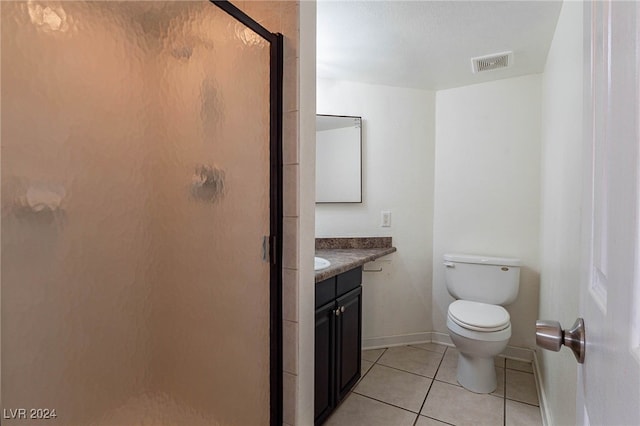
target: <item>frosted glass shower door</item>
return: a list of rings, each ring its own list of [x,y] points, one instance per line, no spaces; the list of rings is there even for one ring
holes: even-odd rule
[[[269,44],[247,28],[216,8],[205,5],[194,8],[206,13],[189,13],[188,20],[171,24],[177,30],[164,43],[169,46],[165,55],[153,59],[159,76],[157,102],[161,107],[157,138],[163,141],[154,153],[157,157],[154,190],[157,202],[157,230],[164,244],[159,251],[152,317],[157,330],[152,351],[158,388],[172,390],[198,407],[216,414],[223,424],[265,425],[269,418],[269,262],[263,260],[263,237],[269,234]]]
[[[1,183],[2,187],[1,260],[1,363],[2,425],[121,426],[146,425],[261,425],[270,421],[270,314],[270,275],[273,269],[262,243],[273,231],[270,142],[272,135],[270,43],[211,2],[64,2],[1,2]],[[31,418],[30,409],[50,410],[48,418]],[[25,419],[17,409],[27,409]]]

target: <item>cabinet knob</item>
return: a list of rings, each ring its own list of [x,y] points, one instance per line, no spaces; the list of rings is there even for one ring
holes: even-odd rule
[[[334,311],[335,315],[335,316],[339,316],[340,314],[340,310],[339,308]]]
[[[340,307],[340,312],[344,313],[345,311],[345,307],[343,306]]]

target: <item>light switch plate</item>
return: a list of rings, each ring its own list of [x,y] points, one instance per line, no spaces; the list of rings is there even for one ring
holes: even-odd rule
[[[381,227],[391,227],[391,212],[389,211],[382,211],[381,214]]]

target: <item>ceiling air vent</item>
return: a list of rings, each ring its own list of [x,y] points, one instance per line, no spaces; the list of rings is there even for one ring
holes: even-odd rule
[[[471,59],[472,65],[472,69],[473,73],[475,73],[492,70],[510,67],[513,63],[513,52],[503,52],[501,53],[493,54],[480,57],[473,58]]]

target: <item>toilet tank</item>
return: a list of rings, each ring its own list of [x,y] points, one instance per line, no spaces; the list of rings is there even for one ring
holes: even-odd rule
[[[482,255],[450,254],[443,255],[445,270],[445,280],[448,291],[454,298],[459,299],[475,301],[492,304],[505,305],[512,303],[518,295],[521,260],[515,258],[480,256]]]

